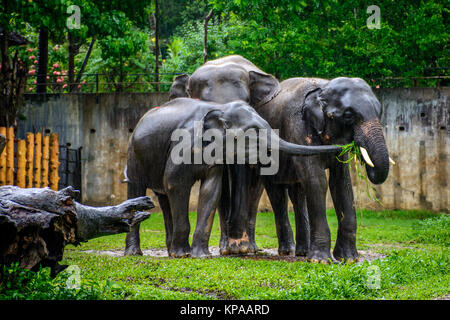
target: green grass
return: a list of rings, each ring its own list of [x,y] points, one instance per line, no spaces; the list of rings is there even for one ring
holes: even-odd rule
[[[143,256],[133,257],[117,257],[81,252],[88,249],[103,250],[124,250],[125,234],[94,239],[77,247],[67,247],[62,263],[80,267],[82,280],[96,284],[100,293],[93,299],[431,299],[448,295],[450,291],[449,254],[449,215],[420,211],[383,211],[377,212],[361,210],[357,212],[358,218],[357,247],[361,250],[382,254],[384,258],[355,264],[320,265],[300,261],[265,259],[246,259],[238,257],[221,257],[202,259],[178,259]],[[141,249],[165,248],[163,214],[155,213],[141,225]],[[273,213],[259,213],[257,221],[257,243],[260,248],[277,248],[277,243]],[[378,267],[381,275],[380,289],[371,289],[367,284],[369,275],[368,268]],[[334,210],[329,210],[327,214],[334,246],[337,224]],[[216,215],[210,242],[210,246],[218,246],[220,234],[218,219]],[[191,235],[195,224],[195,213],[191,213]],[[291,223],[294,227],[294,215],[290,214]],[[80,298],[91,298],[87,295]]]

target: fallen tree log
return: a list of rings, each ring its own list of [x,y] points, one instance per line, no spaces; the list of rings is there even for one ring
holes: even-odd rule
[[[130,199],[116,206],[104,207],[92,207],[76,203],[76,208],[78,220],[77,227],[77,236],[80,241],[86,241],[97,237],[114,234],[128,232],[130,231],[130,227],[137,223],[141,222],[150,217],[150,213],[145,211],[154,208],[154,205],[152,201],[149,197],[138,197],[140,198]]]
[[[155,206],[149,197],[142,197],[128,200],[116,206],[102,207],[97,208],[88,206],[75,202],[74,198],[79,192],[70,187],[57,191],[46,188],[32,188],[24,189],[13,186],[0,187],[0,265],[8,264],[19,261],[20,267],[35,270],[41,265],[51,267],[53,277],[67,266],[58,266],[58,262],[62,260],[64,248],[67,244],[78,244],[96,237],[130,231],[131,226],[148,218],[151,213],[142,211],[151,209]]]

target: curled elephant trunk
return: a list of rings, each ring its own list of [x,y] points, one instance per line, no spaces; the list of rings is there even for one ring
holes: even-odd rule
[[[363,160],[364,158],[367,175],[370,181],[375,184],[381,184],[386,180],[389,172],[389,164],[390,160],[381,125],[378,120],[374,120],[370,121],[365,121],[356,126],[355,127],[355,141],[361,150]]]
[[[272,149],[276,150],[277,149],[280,151],[285,152],[289,154],[296,155],[304,155],[304,156],[321,154],[326,153],[335,153],[341,151],[341,147],[333,146],[311,146],[299,145],[285,141],[278,136],[272,131]]]

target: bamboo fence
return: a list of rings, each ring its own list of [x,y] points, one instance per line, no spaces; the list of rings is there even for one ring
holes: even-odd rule
[[[14,132],[14,128],[10,128],[0,127],[0,134],[6,136],[6,148],[0,156],[0,186],[7,185],[15,185],[24,188],[40,188],[49,187],[56,191],[58,190],[59,174],[58,175],[59,161],[59,141],[57,132],[49,135],[44,135],[40,133],[27,133],[25,141],[20,139],[15,140]]]

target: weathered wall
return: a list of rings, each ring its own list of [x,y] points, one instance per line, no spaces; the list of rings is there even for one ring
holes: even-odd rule
[[[83,147],[82,158],[83,202],[93,205],[104,205],[115,204],[126,199],[126,185],[120,182],[123,178],[123,170],[126,164],[126,148],[132,130],[141,116],[149,109],[165,102],[168,97],[167,93],[113,93],[109,94],[93,94],[49,95],[44,99],[32,94],[26,96],[26,102],[21,112],[28,119],[20,122],[19,137],[27,131],[39,130],[46,128],[59,133],[61,144],[70,143],[72,148]],[[433,88],[391,89],[378,89],[376,93],[383,107],[382,121],[390,155],[398,164],[392,167],[387,181],[382,185],[376,186],[377,194],[386,209],[426,209],[438,211],[448,211],[448,180],[449,164],[448,160],[449,148],[449,98],[450,88],[446,87],[439,91]],[[364,191],[364,186],[357,187],[354,183],[354,188],[357,207],[382,208],[379,204],[368,199]],[[265,195],[260,204],[260,210],[270,210],[270,204]],[[195,210],[197,185],[191,195],[191,210]],[[329,195],[327,205],[332,206]]]
[[[116,204],[126,199],[126,184],[120,182],[124,179],[123,173],[126,163],[126,153],[128,141],[132,131],[142,115],[151,108],[164,103],[168,98],[168,94],[164,93],[124,93],[112,94],[75,94],[49,95],[44,99],[32,94],[26,96],[26,102],[24,108],[20,111],[28,118],[19,124],[19,135],[23,135],[27,131],[46,129],[59,133],[60,139],[60,145],[70,143],[72,149],[82,147],[82,199],[84,203],[94,205],[109,205]]]
[[[398,165],[392,166],[388,180],[382,185],[376,187],[384,206],[388,208],[417,209],[426,209],[438,211],[448,211],[448,200],[449,194],[448,183],[450,142],[449,137],[450,130],[449,123],[449,99],[450,87],[439,90],[428,88],[400,89],[387,89],[379,90],[377,94],[383,107],[382,121],[384,126],[384,132],[388,147],[391,156]],[[361,201],[363,206],[368,202]]]

